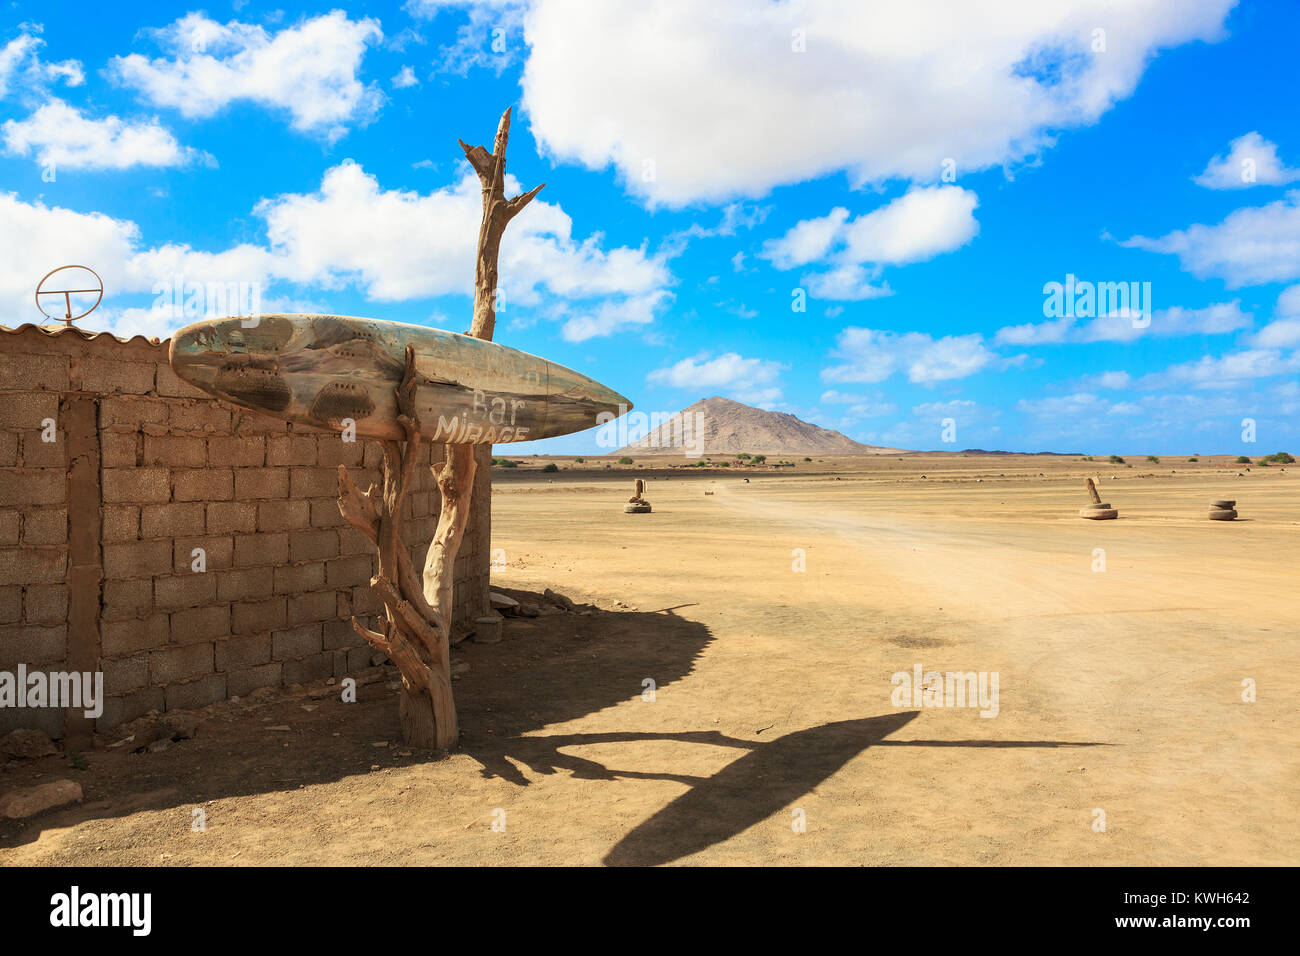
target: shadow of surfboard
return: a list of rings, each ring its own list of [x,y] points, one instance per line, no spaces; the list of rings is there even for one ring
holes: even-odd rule
[[[879,716],[834,722],[784,735],[768,743],[752,743],[750,752],[707,779],[696,782],[693,787],[632,830],[609,851],[602,862],[610,866],[652,866],[668,863],[729,839],[791,805],[869,747],[912,747],[1045,748],[1110,746],[1103,742],[1038,740],[884,740],[919,715],[917,710]]]
[[[849,761],[916,717],[919,712],[899,713],[835,722],[787,734],[754,749],[686,792],[632,830],[610,850],[602,862],[611,866],[654,866],[685,857],[734,836],[783,809],[833,775]]]

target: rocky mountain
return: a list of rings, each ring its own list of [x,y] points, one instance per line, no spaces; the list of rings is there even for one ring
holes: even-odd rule
[[[761,410],[726,398],[714,396],[695,403],[660,424],[644,437],[627,445],[617,453],[682,455],[684,448],[698,455],[715,455],[745,452],[773,456],[824,456],[896,453],[901,450],[859,443],[836,431],[822,428],[788,413]]]

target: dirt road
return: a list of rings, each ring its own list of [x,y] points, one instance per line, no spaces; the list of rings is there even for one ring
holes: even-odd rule
[[[548,586],[601,609],[508,624],[503,644],[460,646],[470,670],[456,685],[464,735],[462,750],[443,760],[401,755],[394,690],[377,683],[351,706],[329,696],[268,700],[205,724],[198,738],[150,755],[89,754],[86,772],[47,757],[45,771],[84,780],[88,805],[0,829],[0,863],[402,863],[1293,864],[1299,860],[1300,623],[1300,475],[1200,471],[1102,480],[1102,496],[1120,510],[1119,521],[1084,522],[1080,464],[1027,458],[993,462],[862,462],[813,475],[665,476],[646,482],[652,515],[622,515],[630,481],[600,474],[525,475],[496,485],[493,546],[504,551],[498,585],[537,592]],[[921,672],[972,673],[998,695],[981,706],[895,705],[893,676]],[[1209,498],[1238,497],[1241,521],[1206,521]],[[207,832],[191,832],[194,808],[205,810]],[[1245,702],[1243,681],[1254,681],[1257,700]],[[0,786],[18,782],[12,763]]]

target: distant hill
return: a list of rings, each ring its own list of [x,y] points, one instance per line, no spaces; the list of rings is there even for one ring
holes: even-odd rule
[[[1020,455],[1028,455],[1074,457],[1083,457],[1083,452],[1067,453],[1053,452],[1049,451],[1031,452],[1015,452],[999,450],[989,450],[975,448],[963,450],[960,454],[969,455],[1007,456]]]
[[[669,454],[682,455],[683,443],[702,454],[731,454],[745,452],[756,454],[794,456],[876,455],[897,453],[901,450],[859,443],[836,431],[819,427],[790,414],[759,409],[725,398],[714,396],[695,403],[678,413],[642,438],[620,450],[619,454],[635,452],[640,455]],[[694,429],[698,421],[702,427],[703,444],[695,444]]]

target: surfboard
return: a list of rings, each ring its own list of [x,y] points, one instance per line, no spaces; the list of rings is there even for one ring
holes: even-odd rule
[[[315,314],[266,314],[256,317],[230,317],[202,321],[185,327],[172,336],[169,358],[180,379],[226,402],[303,425],[338,432],[352,422],[359,438],[402,439],[395,393],[404,373],[406,345],[413,346],[418,385],[413,396],[423,435],[436,442],[486,444],[528,441],[573,433],[613,419],[633,407],[625,397],[585,375],[542,358],[478,338],[434,328],[358,317]]]

